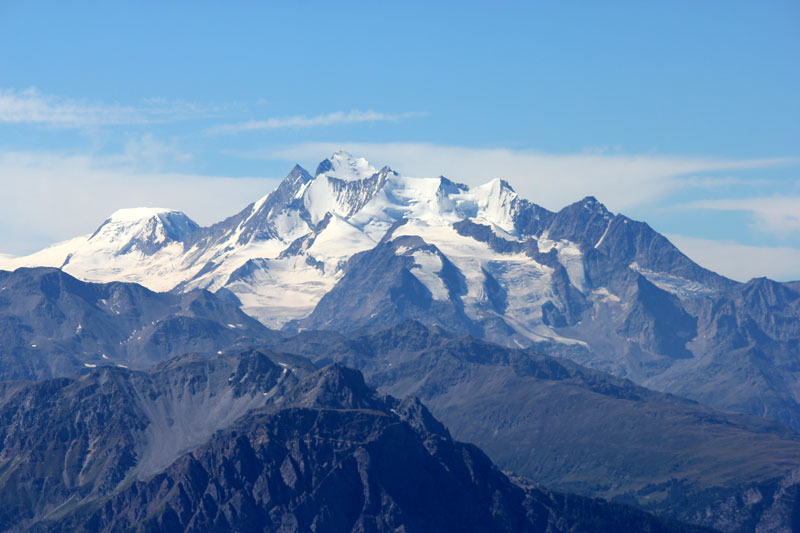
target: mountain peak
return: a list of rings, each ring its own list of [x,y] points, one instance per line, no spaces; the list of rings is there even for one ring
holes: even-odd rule
[[[188,235],[200,227],[183,212],[164,208],[152,208],[144,207],[122,209],[115,211],[90,237],[88,241],[102,244],[105,250],[113,250],[113,254],[124,254],[134,248],[138,249],[148,255],[153,253],[167,243],[181,241]]]
[[[89,239],[93,239],[101,234],[111,232],[116,235],[120,236],[124,233],[135,232],[145,232],[150,233],[154,231],[162,233],[164,238],[177,241],[182,239],[190,233],[196,230],[199,226],[185,214],[180,211],[164,208],[139,207],[141,208],[126,208],[117,210],[107,219],[101,225]]]
[[[303,167],[298,164],[296,164],[289,173],[283,181],[289,181],[296,182],[299,178],[304,182],[310,181],[312,178],[310,174]]]
[[[323,175],[347,181],[359,180],[368,178],[378,172],[365,158],[357,158],[346,152],[342,151],[337,151],[330,157],[319,164],[315,174],[316,176]]]
[[[595,212],[607,213],[609,212],[605,205],[598,201],[595,197],[590,195],[583,198],[578,204],[583,206],[587,210]]]
[[[175,214],[186,217],[182,212],[166,208],[150,207],[141,207],[139,208],[126,208],[120,209],[111,214],[108,221],[115,222],[134,222],[149,219],[159,215],[170,215]]]
[[[297,387],[292,398],[288,398],[289,402],[300,407],[316,407],[346,409],[373,408],[380,406],[380,400],[366,384],[360,371],[349,368],[337,362],[329,365],[317,371],[304,379]]]
[[[487,188],[493,191],[499,192],[505,189],[511,192],[516,192],[510,184],[506,180],[498,178],[494,178],[487,183],[482,186]]]

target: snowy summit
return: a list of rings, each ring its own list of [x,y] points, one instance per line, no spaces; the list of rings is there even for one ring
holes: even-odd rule
[[[368,178],[378,172],[365,158],[357,158],[344,151],[337,151],[329,158],[320,163],[316,172],[317,176],[322,175],[347,181],[360,180]]]

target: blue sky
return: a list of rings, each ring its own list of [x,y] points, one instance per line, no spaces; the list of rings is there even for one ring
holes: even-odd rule
[[[340,147],[406,174],[449,177],[472,185],[503,176],[525,197],[552,209],[593,194],[611,209],[648,222],[703,265],[740,279],[763,274],[779,279],[800,279],[800,5],[794,2],[304,2],[214,3],[99,2],[95,3],[0,2],[0,172],[4,193],[0,203],[0,252],[22,254],[94,229],[114,209],[139,205],[175,206],[205,225],[221,219],[271,190],[296,161],[309,168]]]

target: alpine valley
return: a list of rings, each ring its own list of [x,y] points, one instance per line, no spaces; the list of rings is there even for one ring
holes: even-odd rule
[[[612,213],[590,196],[554,213],[520,196],[502,179],[472,188],[444,178],[415,178],[337,151],[312,173],[296,165],[275,190],[219,223],[202,228],[182,212],[139,207],[115,212],[94,231],[24,257],[0,257],[0,344],[0,460],[1,528],[5,530],[312,531],[494,531],[800,531],[800,287],[763,278],[740,283],[700,267],[645,223]]]

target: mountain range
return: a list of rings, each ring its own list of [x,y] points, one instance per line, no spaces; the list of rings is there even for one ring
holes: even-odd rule
[[[65,530],[270,530],[440,530],[462,508],[464,530],[667,531],[706,527],[725,532],[800,530],[800,282],[781,283],[762,278],[740,284],[697,265],[645,223],[612,213],[590,196],[555,213],[522,198],[502,179],[473,188],[443,178],[412,178],[338,151],[310,173],[297,165],[274,191],[218,224],[202,228],[181,212],[141,207],[116,211],[94,231],[25,257],[0,257],[0,313],[0,444],[0,494],[9,504],[0,519],[0,529]],[[658,514],[658,520],[627,505]],[[433,488],[417,495],[418,484]]]
[[[209,290],[274,330],[326,329],[344,332],[370,326],[391,326],[409,318],[501,344],[557,355],[654,389],[695,399],[713,407],[770,418],[800,429],[800,293],[796,284],[757,279],[741,284],[700,267],[645,223],[612,213],[590,196],[554,213],[519,196],[509,184],[499,179],[473,188],[443,178],[407,178],[386,167],[378,170],[364,160],[340,151],[320,163],[313,175],[296,165],[276,189],[235,215],[209,227],[200,227],[182,213],[161,209],[129,209],[116,212],[92,234],[60,243],[30,256],[3,260],[0,268],[49,265],[89,282],[130,281],[157,290],[181,294],[197,289]]]

